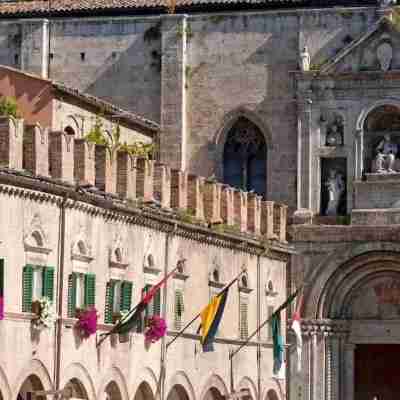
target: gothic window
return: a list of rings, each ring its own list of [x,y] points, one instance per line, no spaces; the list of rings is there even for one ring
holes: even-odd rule
[[[241,117],[233,126],[228,134],[224,149],[224,182],[229,185],[247,191],[254,191],[265,198],[266,192],[266,158],[267,150],[265,141],[263,136],[259,129],[251,122],[245,118]]]

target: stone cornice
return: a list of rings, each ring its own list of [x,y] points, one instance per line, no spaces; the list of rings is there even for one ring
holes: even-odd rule
[[[305,320],[307,319],[301,321],[301,326],[302,334],[306,336],[321,335],[326,337],[329,336],[344,337],[349,334],[349,321],[343,320],[333,320],[329,319],[313,320]]]
[[[188,239],[221,247],[230,248],[287,262],[290,256],[294,251],[291,246],[275,241],[260,242],[255,238],[217,232],[202,226],[181,222],[173,212],[145,205],[135,208],[122,201],[118,197],[105,194],[77,191],[74,186],[45,177],[32,177],[27,174],[7,169],[0,169],[0,192],[10,196],[24,198],[40,202],[47,202],[60,206],[64,201],[66,208],[78,210],[93,216],[101,216],[108,221],[117,221],[125,223],[139,225],[164,232],[173,234]]]

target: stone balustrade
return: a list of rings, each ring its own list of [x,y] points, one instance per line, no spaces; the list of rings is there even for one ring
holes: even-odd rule
[[[42,128],[38,125],[25,126],[22,119],[0,118],[0,165],[12,169],[24,169],[35,175],[46,176],[71,184],[75,183],[95,186],[102,191],[116,195],[126,199],[157,203],[163,209],[172,209],[187,214],[188,218],[194,222],[213,227],[221,226],[229,232],[262,236],[269,240],[286,242],[286,220],[287,206],[269,201],[263,201],[261,197],[253,193],[248,193],[183,171],[171,169],[166,165],[142,158],[134,158],[122,152],[112,155],[105,146],[89,143],[84,139],[76,138],[63,132],[57,132]]]

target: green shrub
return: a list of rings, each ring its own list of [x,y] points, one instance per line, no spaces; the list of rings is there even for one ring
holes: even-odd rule
[[[15,98],[11,97],[3,97],[0,101],[0,115],[3,116],[11,116],[15,118],[17,118],[19,114],[17,102]]]

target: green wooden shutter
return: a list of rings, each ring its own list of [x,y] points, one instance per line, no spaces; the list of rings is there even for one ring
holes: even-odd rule
[[[68,317],[72,317],[71,318],[75,317],[76,311],[76,288],[77,274],[73,273],[69,275],[68,282]]]
[[[240,300],[240,338],[243,339],[247,339],[248,335],[248,305],[246,301]]]
[[[5,277],[4,264],[4,260],[2,259],[0,259],[0,296],[3,296],[4,294],[4,287]]]
[[[43,296],[48,298],[51,302],[53,302],[54,296],[54,268],[52,267],[46,267],[44,268],[43,269]]]
[[[31,312],[32,308],[33,283],[33,266],[29,265],[26,265],[23,270],[23,282],[22,311],[25,312]]]
[[[183,294],[181,290],[176,290],[175,293],[175,300],[174,317],[174,321],[175,329],[179,330],[181,329],[183,312],[184,311]]]
[[[114,296],[114,291],[115,281],[111,280],[112,281],[107,282],[106,290],[105,309],[105,323],[112,323],[113,310]]]
[[[85,274],[85,283],[84,281],[85,289],[84,302],[86,307],[95,306],[95,274],[87,273],[89,274]]]
[[[160,316],[161,312],[161,289],[158,289],[153,298],[153,315],[155,315]]]
[[[129,311],[131,308],[132,288],[133,287],[132,282],[127,281],[123,281],[125,282],[122,282],[121,291],[121,311]]]

